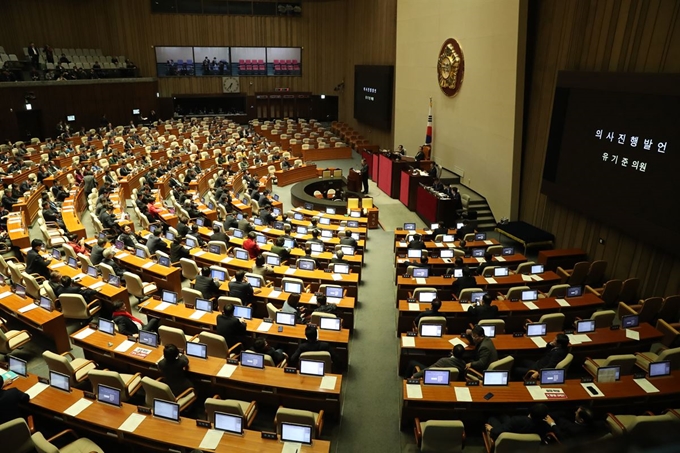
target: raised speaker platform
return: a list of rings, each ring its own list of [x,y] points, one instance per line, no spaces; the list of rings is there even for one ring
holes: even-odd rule
[[[291,189],[291,200],[294,207],[304,206],[306,202],[312,204],[314,210],[325,211],[327,207],[335,207],[337,214],[346,214],[347,198],[362,198],[363,195],[359,192],[350,192],[347,188],[347,182],[345,178],[320,179],[312,179],[297,183]],[[341,200],[330,200],[325,198],[321,199],[314,196],[314,192],[317,190],[326,195],[329,189],[333,189],[337,191],[342,191],[343,196]]]

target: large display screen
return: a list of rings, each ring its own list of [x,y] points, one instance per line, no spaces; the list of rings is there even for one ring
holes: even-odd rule
[[[603,73],[560,73],[556,88],[543,176],[542,192],[555,201],[594,218],[603,223],[646,241],[680,254],[680,242],[669,240],[680,226],[680,199],[678,195],[677,170],[680,164],[680,75]]]
[[[356,65],[355,69],[354,88],[354,118],[363,123],[385,130],[391,130],[392,118],[393,88],[394,82],[394,66]]]

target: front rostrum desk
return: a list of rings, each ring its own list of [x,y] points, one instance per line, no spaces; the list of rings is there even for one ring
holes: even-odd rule
[[[35,393],[40,388],[45,388],[31,397],[28,406],[31,412],[42,415],[51,420],[50,425],[56,420],[73,427],[80,432],[85,431],[114,439],[120,443],[132,447],[140,447],[147,451],[165,450],[173,452],[188,453],[194,449],[199,449],[203,440],[208,432],[208,428],[197,425],[194,419],[181,417],[179,423],[164,420],[149,414],[138,413],[137,406],[125,403],[118,407],[103,402],[85,399],[82,390],[74,389],[69,393],[39,383],[36,375],[30,375],[25,378],[19,377],[10,386],[26,392]],[[282,443],[278,440],[264,439],[259,431],[244,430],[242,435],[223,434],[214,451],[218,453],[245,452],[264,452],[279,453],[282,449]],[[321,453],[330,451],[330,442],[314,439],[310,445],[302,445],[298,451]],[[91,403],[79,412],[75,409],[74,404],[85,405],[84,401]]]
[[[323,377],[309,376],[287,373],[283,368],[271,367],[256,369],[226,363],[225,359],[209,356],[205,359],[188,356],[189,362],[189,371],[196,386],[206,386],[206,394],[213,394],[219,392],[227,397],[242,400],[250,398],[262,404],[280,405],[307,410],[322,410],[330,416],[340,418],[341,400],[342,376],[328,373]],[[130,341],[127,336],[117,333],[111,335],[86,327],[71,335],[72,342],[83,349],[86,357],[100,364],[105,364],[120,372],[127,373],[137,373],[154,378],[162,376],[156,364],[163,358],[163,346],[154,347]]]

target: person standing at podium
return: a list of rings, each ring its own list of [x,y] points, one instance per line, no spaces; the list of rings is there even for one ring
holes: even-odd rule
[[[367,194],[368,192],[369,169],[369,168],[368,164],[366,160],[362,158],[361,163],[361,169],[360,171],[362,179],[363,191],[362,193]]]

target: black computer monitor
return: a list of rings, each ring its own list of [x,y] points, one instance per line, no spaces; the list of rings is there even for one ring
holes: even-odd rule
[[[281,423],[281,440],[284,442],[293,442],[307,445],[311,445],[312,439],[313,427],[310,425],[305,425],[289,423]]]
[[[424,371],[423,382],[424,385],[443,385],[448,386],[450,379],[450,370],[431,370],[427,369]]]
[[[507,386],[509,381],[508,376],[508,371],[484,371],[483,384],[485,386]]]
[[[153,404],[153,416],[162,419],[174,422],[180,422],[180,408],[179,404],[172,402],[158,399],[154,399]]]
[[[278,311],[276,314],[276,318],[275,320],[276,324],[292,326],[296,324],[296,313],[289,313]]]
[[[49,385],[54,388],[67,392],[71,392],[70,382],[70,378],[65,374],[50,370],[49,373]]]
[[[157,347],[159,342],[158,335],[157,333],[149,331],[140,330],[139,333],[138,342],[141,344],[152,347]]]
[[[241,365],[245,367],[255,368],[262,369],[264,368],[264,356],[263,354],[247,352],[241,352]]]
[[[162,294],[161,298],[162,302],[168,303],[176,305],[178,302],[178,297],[176,292],[174,292],[166,290],[162,290]]]
[[[541,369],[540,372],[540,381],[541,385],[548,385],[565,384],[565,369]]]
[[[187,342],[185,351],[187,356],[195,357],[197,358],[206,359],[208,354],[207,353],[207,345],[202,343]]]
[[[121,407],[121,392],[119,389],[101,384],[97,384],[97,400],[101,402],[117,407]]]
[[[244,430],[243,427],[243,418],[240,416],[217,411],[214,411],[214,428],[218,430],[233,434],[239,435],[243,435]]]
[[[110,335],[115,335],[115,325],[113,321],[102,318],[98,318],[98,330],[102,332],[106,333]]]
[[[315,360],[304,359],[300,359],[300,374],[305,375],[323,377],[325,369],[325,364],[323,361]]]

